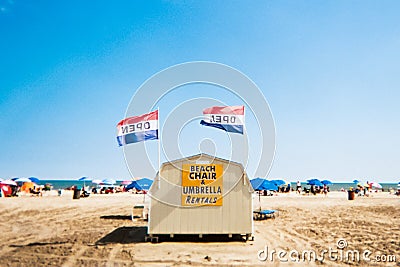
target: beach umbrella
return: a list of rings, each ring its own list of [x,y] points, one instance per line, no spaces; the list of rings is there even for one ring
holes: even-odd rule
[[[123,185],[128,185],[132,183],[132,180],[125,180],[120,183]]]
[[[383,186],[376,182],[370,182],[370,185],[373,187],[381,189],[382,187]]]
[[[19,178],[15,180],[14,181],[14,182],[18,183],[21,182],[19,183],[31,182],[31,180],[27,178]]]
[[[85,181],[83,182],[88,181],[92,181],[92,179],[88,177],[85,176],[80,178],[79,177],[78,181]]]
[[[5,180],[0,183],[7,185],[17,186],[17,183],[14,181],[10,179],[9,180]]]
[[[86,187],[85,182],[88,181],[92,181],[92,179],[88,177],[84,176],[80,178],[79,177],[78,181],[83,181],[84,183],[84,187]]]
[[[307,184],[310,185],[323,186],[323,185],[319,179],[309,179],[311,180],[307,180]]]
[[[353,181],[354,184],[358,184],[362,182],[362,181],[356,179],[354,180]]]
[[[263,182],[267,180],[260,178],[256,178],[251,180],[250,181],[250,182],[254,190],[264,190],[260,188]]]
[[[101,184],[108,185],[114,185],[116,182],[116,180],[112,179],[105,179],[101,181]]]
[[[96,179],[95,179],[91,181],[92,183],[97,184],[101,184],[102,182],[102,180]]]
[[[32,189],[36,187],[37,185],[35,183],[31,182],[26,182],[21,186],[20,190],[23,192],[25,192],[29,193],[30,191],[30,189]]]
[[[38,184],[40,180],[38,178],[34,177],[29,177],[28,179],[32,182],[37,184],[37,182]]]
[[[271,182],[277,186],[279,187],[283,185],[287,184],[284,180],[278,179],[274,180],[269,181]]]
[[[272,182],[267,180],[265,180],[261,185],[261,190],[277,191],[278,191],[278,186]]]
[[[332,183],[332,182],[328,180],[324,180],[320,182],[324,185],[331,185]]]

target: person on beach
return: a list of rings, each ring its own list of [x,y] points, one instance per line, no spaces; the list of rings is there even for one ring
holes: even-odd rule
[[[323,192],[326,198],[328,192],[328,188],[326,184],[324,184],[323,187]]]
[[[369,191],[370,185],[368,181],[367,182],[364,188],[364,196],[368,196],[367,197],[369,196]]]
[[[296,188],[296,192],[300,194],[301,194],[301,185],[300,181],[297,181]]]

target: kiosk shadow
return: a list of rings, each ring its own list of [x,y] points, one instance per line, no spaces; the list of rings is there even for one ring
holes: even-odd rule
[[[181,234],[177,235],[173,235],[175,236],[172,238],[168,235],[158,235],[158,242],[183,242],[202,243],[231,242],[244,242],[246,241],[244,237],[240,235],[234,235],[230,237],[226,234],[217,234],[203,235],[202,239],[201,237],[200,239],[199,235],[192,234]]]
[[[102,219],[106,219],[119,220],[131,220],[131,216],[129,215],[104,215],[99,217]]]
[[[146,242],[147,228],[146,226],[134,226],[130,227],[122,227],[118,228],[96,241],[96,245],[116,244],[117,243],[121,244],[140,243]],[[168,235],[157,235],[158,239],[158,243],[163,242],[177,242],[175,243],[184,242],[202,243],[223,242],[246,242],[245,238],[240,235],[233,235],[231,238],[227,235],[205,235],[200,239],[198,235],[180,234],[181,235],[176,235],[172,238]]]
[[[132,227],[121,227],[116,229],[102,238],[95,243],[98,245],[113,244],[117,243],[121,244],[138,243],[145,242],[145,237],[147,233],[147,227],[145,226],[134,226]]]

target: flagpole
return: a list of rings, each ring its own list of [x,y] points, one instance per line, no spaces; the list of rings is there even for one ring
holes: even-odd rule
[[[245,107],[243,104],[243,122],[242,120],[243,128],[243,137],[245,142],[244,143],[244,152],[246,148],[247,147],[248,148],[245,144],[247,143],[247,133],[245,127],[246,129],[245,120]],[[244,177],[243,182],[244,185],[246,185],[246,178],[247,177],[243,176]],[[248,153],[248,152],[247,150],[247,155]]]
[[[160,126],[160,118],[159,107],[157,107],[158,119],[157,121],[158,125],[158,158],[158,182],[157,180],[158,186],[157,184],[159,190],[160,189],[160,185],[161,165],[161,143]]]

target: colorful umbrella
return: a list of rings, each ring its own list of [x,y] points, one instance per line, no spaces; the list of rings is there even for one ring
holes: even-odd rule
[[[114,185],[116,182],[116,180],[112,179],[105,179],[101,181],[101,184],[108,185]]]
[[[250,182],[254,190],[262,190],[264,189],[261,189],[261,186],[264,181],[267,181],[264,179],[260,178],[256,178],[251,180],[250,181]]]
[[[307,184],[310,185],[323,186],[323,185],[319,179],[309,179],[311,180],[307,180]]]
[[[278,186],[274,183],[270,181],[266,180],[262,183],[261,188],[262,188],[261,190],[277,191],[278,191]]]
[[[320,182],[324,185],[331,185],[332,183],[332,182],[328,180],[324,180]]]
[[[86,181],[92,181],[92,179],[88,177],[85,176],[80,178],[79,177],[78,181],[83,181],[84,183],[84,187],[86,187],[85,184]]]
[[[10,180],[5,180],[1,182],[3,184],[17,186],[17,183],[16,182],[9,179]]]
[[[92,180],[92,183],[97,184],[101,184],[102,182],[102,180],[96,179]]]
[[[40,180],[38,178],[34,177],[29,177],[28,179],[32,182],[38,184]]]
[[[13,181],[17,183],[19,182],[23,183],[27,182],[31,182],[31,180],[27,178],[19,178]]]
[[[373,187],[381,189],[382,187],[383,186],[376,182],[370,182],[370,185]]]
[[[271,182],[277,186],[279,187],[279,186],[287,184],[284,180],[278,179],[277,180],[273,180],[269,181]]]

